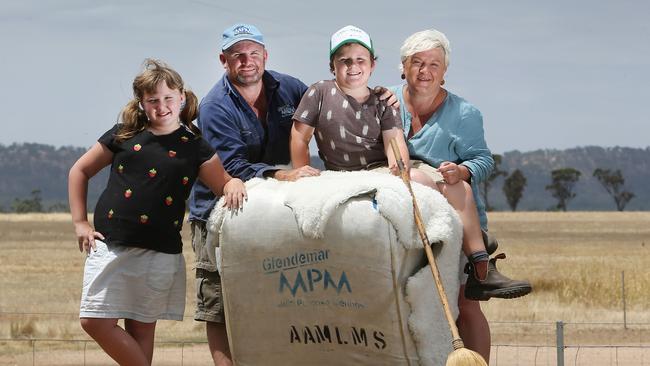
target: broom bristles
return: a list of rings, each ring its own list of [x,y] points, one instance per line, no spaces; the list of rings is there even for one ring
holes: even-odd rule
[[[486,362],[481,355],[473,351],[466,348],[460,348],[455,350],[450,353],[447,359],[446,366],[487,366]]]

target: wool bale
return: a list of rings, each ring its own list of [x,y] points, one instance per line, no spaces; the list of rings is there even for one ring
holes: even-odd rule
[[[441,308],[430,277],[421,276],[423,285],[413,287],[412,294],[407,294],[407,283],[416,273],[426,270],[422,246],[416,236],[408,193],[394,176],[338,173],[300,182],[254,181],[249,184],[249,198],[243,210],[235,215],[222,210],[211,217],[209,239],[215,247],[215,256],[221,275],[227,326],[233,361],[238,365],[358,365],[401,365],[434,364],[436,359],[444,360],[451,349],[449,331],[442,315],[428,317]],[[443,224],[431,233],[440,244],[436,248],[437,257],[444,260],[441,272],[454,297],[449,300],[455,310],[458,291],[459,235],[458,219],[446,203],[425,187],[417,191],[428,199],[424,210],[449,220],[450,231]],[[421,346],[427,339],[417,339],[419,333],[432,334],[439,347]],[[422,319],[414,319],[412,315],[419,306]],[[420,292],[428,292],[429,296],[418,299]],[[399,203],[389,197],[400,197]],[[440,355],[429,355],[432,349]]]

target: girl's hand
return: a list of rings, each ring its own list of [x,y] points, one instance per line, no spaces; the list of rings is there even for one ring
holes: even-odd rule
[[[453,162],[445,161],[440,164],[438,170],[442,175],[446,183],[452,185],[458,183],[462,178],[461,171],[461,167]]]
[[[224,185],[223,192],[224,198],[224,202],[223,206],[229,208],[227,209],[236,210],[242,208],[245,200],[247,200],[247,195],[245,186],[242,180],[236,178],[232,178]]]
[[[87,221],[83,221],[74,224],[80,252],[85,252],[88,256],[90,253],[90,249],[96,250],[95,237],[103,240],[106,238],[102,234],[94,230],[94,229]]]

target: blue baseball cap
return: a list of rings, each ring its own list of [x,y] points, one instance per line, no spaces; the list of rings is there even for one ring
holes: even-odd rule
[[[222,51],[227,49],[236,43],[240,41],[247,40],[252,41],[264,46],[263,36],[261,32],[254,26],[249,24],[239,23],[228,28],[223,32],[222,39]]]

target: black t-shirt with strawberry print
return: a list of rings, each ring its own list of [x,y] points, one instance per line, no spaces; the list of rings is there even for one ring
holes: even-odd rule
[[[164,135],[155,135],[146,130],[139,133],[127,140],[117,143],[114,139],[120,125],[116,125],[97,140],[114,154],[107,186],[98,200],[94,214],[95,229],[105,236],[105,243],[144,248],[166,253],[176,254],[182,252],[181,230],[185,211],[185,203],[198,174],[200,166],[214,155],[215,151],[206,141],[183,126],[171,133]]]

